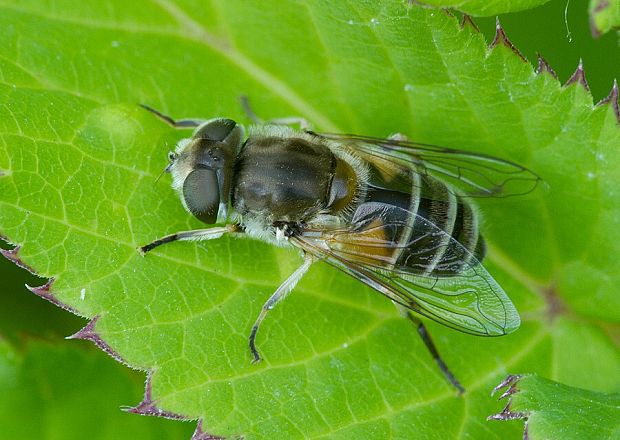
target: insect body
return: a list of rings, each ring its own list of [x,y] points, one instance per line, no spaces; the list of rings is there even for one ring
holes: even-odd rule
[[[377,290],[397,304],[418,327],[418,331],[447,379],[459,390],[464,390],[441,359],[418,314],[466,333],[485,336],[500,336],[514,331],[520,324],[519,315],[508,297],[480,263],[486,249],[470,199],[476,197],[500,197],[529,192],[537,185],[538,177],[521,166],[492,157],[409,142],[398,136],[380,139],[351,135],[320,134],[276,124],[252,125],[246,137],[243,127],[230,119],[219,118],[206,121],[188,120],[175,121],[150,108],[145,107],[173,126],[179,128],[195,128],[192,138],[183,140],[169,157],[168,171],[185,208],[204,223],[223,226],[172,234],[141,247],[142,253],[174,240],[201,240],[217,238],[224,234],[243,234],[279,245],[297,247],[304,256],[304,262],[276,291],[265,304],[250,334],[249,345],[255,361],[260,359],[255,343],[256,333],[267,312],[289,293],[314,261],[322,260]]]

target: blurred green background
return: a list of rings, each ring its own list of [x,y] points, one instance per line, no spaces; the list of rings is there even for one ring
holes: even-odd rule
[[[49,347],[60,345],[57,352],[71,359],[70,365],[76,370],[73,377],[80,376],[82,383],[96,383],[103,373],[115,378],[107,381],[99,391],[101,408],[108,408],[105,417],[113,417],[116,423],[134,427],[127,430],[127,438],[189,438],[194,428],[191,424],[133,416],[123,413],[117,409],[121,405],[135,405],[142,397],[144,385],[144,373],[132,371],[113,361],[87,341],[65,341],[64,337],[75,332],[84,325],[85,321],[35,296],[25,289],[25,283],[34,287],[46,281],[30,274],[0,257],[0,293],[2,300],[0,311],[0,339],[8,342],[15,356],[26,358],[28,367],[42,376],[37,383],[29,383],[11,375],[14,370],[0,363],[0,378],[13,385],[15,393],[28,393],[35,396],[42,406],[53,407],[55,403],[70,398],[75,392],[76,385],[71,376],[52,367],[63,365],[55,361]],[[587,78],[595,103],[608,95],[614,79],[620,71],[620,53],[617,34],[612,32],[596,40],[591,36],[587,14],[587,0],[570,1],[565,21],[566,1],[554,0],[539,8],[500,17],[502,25],[510,39],[530,62],[536,64],[536,53],[540,53],[551,65],[563,84],[573,73],[582,57]],[[66,438],[67,432],[73,432],[77,439],[86,431],[67,427],[53,427],[43,431],[46,438]],[[495,32],[495,17],[475,20],[487,39],[491,41]],[[41,438],[35,429],[8,434],[0,421],[0,438]],[[103,430],[88,438],[118,438],[119,431]],[[68,419],[73,426],[83,424],[87,431],[89,421]],[[19,411],[21,406],[17,405],[5,410]],[[27,355],[32,346],[36,346],[36,353]],[[8,244],[0,241],[0,247],[8,249]],[[566,21],[570,32],[568,37]],[[44,346],[38,343],[44,339]]]

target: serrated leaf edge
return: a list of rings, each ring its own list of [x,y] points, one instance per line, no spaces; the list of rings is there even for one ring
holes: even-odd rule
[[[564,85],[565,88],[572,84],[576,83],[584,87],[586,91],[590,92],[590,89],[586,79],[585,72],[583,66],[583,61],[581,58],[575,71],[572,76],[568,79]]]
[[[44,299],[57,306],[78,316],[81,316],[77,310],[65,303],[59,300],[52,292],[52,287],[55,282],[55,278],[51,276],[46,283],[40,286],[31,286],[27,284],[25,286],[28,290],[43,299]]]
[[[619,91],[618,84],[615,78],[611,91],[607,97],[599,101],[596,106],[608,105],[607,104],[611,105],[613,109],[619,123],[620,123],[620,112],[619,95]]]
[[[155,370],[148,370],[145,385],[145,390],[143,400],[135,406],[122,408],[123,411],[135,414],[160,417],[168,419],[179,420],[191,420],[182,415],[161,409],[157,406],[157,402],[152,397],[152,380]]]
[[[504,46],[508,48],[524,62],[529,64],[528,60],[522,54],[514,45],[509,39],[506,34],[500,22],[499,17],[496,17],[496,32],[493,41],[488,45],[489,49],[493,49],[500,45]]]
[[[11,249],[5,250],[7,249],[0,249],[0,254],[10,261],[17,265],[19,267],[25,270],[34,275],[38,276],[35,270],[28,265],[19,257],[19,252],[22,246],[16,246]]]
[[[523,61],[531,65],[529,62],[513,43],[511,42],[497,17],[496,20],[496,32],[493,41],[488,45],[488,49],[492,51],[498,47],[503,46],[507,48],[514,54]],[[580,59],[577,68],[573,74],[561,87],[565,89],[574,84],[578,84],[594,99],[586,79],[585,71],[582,58]],[[612,106],[618,124],[620,124],[620,110],[617,80],[615,78],[611,91],[607,97],[601,100],[593,106],[593,109],[609,104]],[[559,84],[558,76],[551,66],[541,55],[537,53],[537,66],[534,71],[537,74],[549,73]],[[462,29],[466,26],[473,26],[476,30],[478,29],[471,17],[464,15],[460,25]]]
[[[104,341],[100,335],[96,332],[95,327],[101,315],[97,315],[87,323],[88,324],[77,332],[65,338],[66,339],[78,339],[92,342],[100,349],[120,363],[131,368],[131,366],[108,344]]]
[[[152,378],[155,370],[146,370],[145,390],[143,399],[137,406],[122,408],[124,411],[135,414],[153,416],[177,420],[192,421],[196,419],[160,409],[152,398]],[[93,342],[98,348],[123,365],[132,369],[139,369],[131,365],[103,339],[95,329],[97,323],[101,316],[96,314],[82,329],[64,339],[75,339]],[[52,290],[56,277],[51,277],[43,285],[37,286],[24,285],[28,290],[39,297],[77,316],[84,317],[74,308],[59,300]],[[17,245],[10,249],[0,249],[0,254],[19,267],[36,276],[42,277],[33,268],[25,263],[19,256],[21,246]],[[203,431],[202,419],[198,419],[196,429],[192,436],[191,440],[224,440],[224,437],[218,437]],[[10,244],[10,240],[4,236],[0,236],[2,240]]]
[[[516,412],[511,410],[512,404],[512,397],[520,391],[518,387],[519,381],[529,375],[509,375],[498,385],[493,390],[491,394],[492,396],[498,392],[505,389],[505,391],[499,396],[498,400],[508,399],[508,401],[501,412],[488,416],[486,420],[490,421],[493,420],[505,421],[512,420],[525,420],[523,438],[525,440],[529,440],[528,427],[528,418],[530,414],[529,412]]]
[[[539,74],[546,73],[550,75],[557,81],[559,81],[557,74],[547,61],[538,52],[537,55],[537,64],[536,73]]]
[[[154,416],[173,420],[192,421],[197,419],[162,409],[157,405],[157,401],[152,398],[152,381],[155,373],[155,369],[148,369],[146,372],[145,389],[142,401],[135,406],[123,407],[122,410],[129,413],[147,416]],[[107,343],[103,339],[95,329],[100,316],[98,315],[89,321],[87,325],[74,334],[65,338],[68,339],[79,339],[93,342],[98,348],[118,362],[132,369],[137,369],[132,366],[117,352]],[[221,437],[214,436],[202,430],[202,419],[198,419],[198,424],[191,440],[225,440]],[[40,289],[49,291],[49,285],[53,284],[49,282]],[[67,310],[72,311],[68,307]]]

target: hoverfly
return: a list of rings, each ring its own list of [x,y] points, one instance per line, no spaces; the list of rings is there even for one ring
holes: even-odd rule
[[[194,128],[193,137],[179,141],[165,170],[172,175],[172,184],[187,211],[206,224],[223,226],[174,233],[139,248],[145,253],[163,244],[179,240],[206,240],[218,238],[225,234],[240,234],[281,246],[293,246],[301,251],[303,262],[277,289],[263,306],[249,336],[249,347],[255,362],[261,360],[254,341],[260,325],[270,309],[287,296],[314,261],[324,261],[376,290],[394,302],[416,326],[425,344],[447,380],[460,391],[464,389],[442,360],[418,314],[465,333],[483,336],[501,336],[512,332],[520,326],[519,315],[507,295],[480,263],[485,254],[485,244],[479,230],[479,220],[470,199],[480,197],[503,197],[531,192],[539,182],[539,177],[520,165],[490,156],[407,141],[401,134],[384,139],[354,135],[317,133],[307,129],[303,120],[292,118],[263,122],[254,115],[245,101],[246,112],[254,122],[246,134],[243,126],[228,118],[175,120],[147,106],[142,106],[176,129]],[[301,130],[290,128],[300,122]]]

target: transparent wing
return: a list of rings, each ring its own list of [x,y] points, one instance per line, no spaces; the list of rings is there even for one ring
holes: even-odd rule
[[[528,194],[540,184],[541,178],[530,170],[518,164],[491,156],[425,144],[393,139],[384,139],[345,134],[315,133],[315,135],[338,142],[350,148],[365,160],[383,169],[387,173],[398,171],[394,168],[390,169],[390,163],[395,163],[401,167],[409,168],[423,175],[430,175],[443,181],[457,189],[460,197],[505,197]]]
[[[377,222],[360,230],[357,224],[346,230],[324,231],[317,229],[309,229],[301,235],[290,237],[291,242],[298,247],[363,282],[399,304],[442,324],[466,333],[484,336],[497,336],[510,333],[519,327],[520,319],[515,307],[503,290],[474,256],[457,241],[424,218],[416,216],[415,223],[419,233],[404,242],[395,242],[391,238],[411,227],[405,221]],[[433,271],[427,274],[427,267],[418,267],[401,262],[395,257],[403,248],[417,261],[423,261],[428,255],[442,255],[441,260],[436,262]],[[436,273],[454,273],[452,276],[436,275]]]

